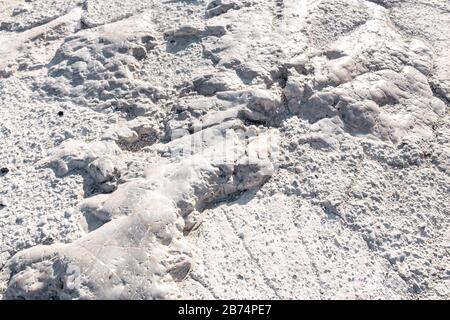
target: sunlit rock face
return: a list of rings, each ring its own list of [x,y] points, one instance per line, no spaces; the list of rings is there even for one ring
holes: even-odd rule
[[[0,107],[2,115],[0,165],[0,293],[3,299],[336,299],[450,299],[450,233],[449,208],[450,162],[449,71],[450,57],[450,5],[441,1],[289,0],[139,1],[0,1]]]

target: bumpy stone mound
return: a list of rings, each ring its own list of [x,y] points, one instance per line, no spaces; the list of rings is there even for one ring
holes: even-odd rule
[[[187,157],[182,161],[154,166],[146,172],[145,177],[123,184],[109,196],[102,195],[86,200],[81,206],[89,231],[94,223],[96,228],[78,241],[68,245],[55,245],[48,247],[35,247],[16,255],[7,266],[12,273],[5,298],[42,298],[46,299],[89,298],[115,298],[140,299],[177,297],[175,288],[170,288],[170,280],[181,281],[186,277],[191,267],[187,242],[182,233],[186,226],[184,220],[194,211],[200,211],[210,204],[231,194],[259,186],[274,172],[266,139],[262,141],[251,139],[243,145],[236,135],[236,145],[224,146],[220,155],[215,150]],[[92,156],[92,151],[84,145],[70,146],[71,155],[67,152],[56,154],[73,166],[84,165]],[[67,163],[58,172],[67,172]],[[240,129],[245,131],[245,127],[237,125],[234,130]]]
[[[86,103],[94,103],[101,108],[111,107],[128,112],[135,116],[142,115],[148,111],[152,111],[151,102],[160,99],[162,91],[135,78],[134,74],[139,71],[140,63],[146,56],[148,51],[156,46],[157,36],[152,29],[152,25],[146,21],[144,17],[134,17],[101,27],[80,31],[77,35],[66,38],[63,44],[49,64],[49,79],[43,86],[44,90],[59,97],[70,97]]]

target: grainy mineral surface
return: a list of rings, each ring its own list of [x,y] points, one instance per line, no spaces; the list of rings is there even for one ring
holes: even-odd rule
[[[43,0],[0,0],[0,298],[12,299],[450,299],[450,2],[435,0]]]

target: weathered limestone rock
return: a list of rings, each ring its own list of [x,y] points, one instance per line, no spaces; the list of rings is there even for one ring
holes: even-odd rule
[[[0,1],[0,168],[6,168],[0,178],[0,296],[5,299],[237,299],[421,299],[450,297],[449,262],[450,225],[448,205],[450,177],[449,56],[449,4],[436,0],[282,0],[146,1],[67,0],[17,1]]]

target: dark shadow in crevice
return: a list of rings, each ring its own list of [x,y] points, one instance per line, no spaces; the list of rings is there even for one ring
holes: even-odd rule
[[[196,36],[184,36],[182,37],[169,37],[167,38],[166,47],[166,52],[173,54],[177,54],[179,52],[186,50],[190,45],[195,43],[196,44],[200,43],[200,38]]]

